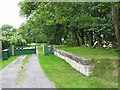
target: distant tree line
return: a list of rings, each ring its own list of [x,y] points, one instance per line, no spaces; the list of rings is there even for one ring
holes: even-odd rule
[[[23,32],[22,34],[28,42],[46,42],[52,44],[60,44],[62,43],[61,38],[64,38],[64,44],[74,46],[86,45],[90,46],[99,47],[111,45],[111,47],[116,47],[117,45],[119,46],[120,29],[118,28],[120,23],[119,21],[120,15],[120,4],[118,3],[100,3],[96,2],[92,3],[88,3],[70,2],[68,3],[62,2],[20,2],[19,5],[21,9],[20,11],[20,15],[25,17],[29,20],[25,23],[21,25],[20,29],[24,31]]]
[[[20,36],[20,30],[19,29],[15,29],[13,26],[6,24],[4,25],[0,28],[2,37],[2,41],[0,43],[0,47],[1,45],[0,49],[2,46],[2,49],[6,49],[10,47],[12,45],[19,46],[23,46],[27,45],[27,43],[25,39],[24,40],[21,34]]]
[[[18,46],[25,45],[28,43],[38,43],[43,42],[51,44],[58,44],[58,45],[62,44],[71,46],[75,46],[86,45],[90,47],[112,47],[120,49],[120,4],[118,3],[103,3],[97,2],[91,3],[67,2],[21,2],[19,3],[20,11],[20,15],[27,18],[27,22],[22,24],[18,30],[14,28],[10,25],[4,25],[1,27],[2,33],[3,39],[2,37],[3,43],[3,48],[7,47],[9,47],[4,45],[10,45],[14,44]],[[64,41],[61,40],[64,39]],[[4,44],[7,43],[9,44]]]

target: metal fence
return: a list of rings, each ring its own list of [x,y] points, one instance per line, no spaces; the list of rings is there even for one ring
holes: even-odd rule
[[[22,47],[14,46],[16,47],[9,47],[9,48],[2,51],[2,54],[3,60],[8,60],[9,57],[19,55],[33,54],[36,54],[36,46],[32,46]]]
[[[32,46],[30,47],[14,47],[14,55],[19,55],[32,54],[36,54],[36,46]]]

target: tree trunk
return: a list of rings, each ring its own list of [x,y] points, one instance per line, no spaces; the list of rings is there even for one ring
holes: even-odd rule
[[[81,44],[84,45],[85,43],[84,37],[84,33],[82,29],[81,34],[78,32],[77,33],[79,37],[80,37],[82,41]]]
[[[98,47],[100,47],[102,42],[101,37],[101,32],[98,32],[97,39],[98,43]]]
[[[86,30],[86,41],[85,45],[87,45],[89,40],[88,32]]]
[[[82,45],[86,44],[85,43],[84,36],[84,28],[83,30],[82,28],[81,33]]]
[[[91,39],[90,37],[91,42],[91,46],[95,45],[94,44],[93,37],[93,31],[90,31],[90,35]]]
[[[93,39],[93,35],[92,31],[89,31],[89,45],[91,48],[94,44]]]
[[[82,41],[82,45],[86,44],[85,43],[84,37],[83,36],[81,37]]]
[[[120,50],[120,33],[119,20],[119,9],[115,7],[112,7],[112,17],[115,29],[115,33],[118,45],[118,49]]]
[[[0,40],[0,59],[2,56],[2,40]]]
[[[77,41],[77,46],[80,46],[80,42],[79,39],[78,34],[75,30],[74,34],[75,32],[75,36]]]

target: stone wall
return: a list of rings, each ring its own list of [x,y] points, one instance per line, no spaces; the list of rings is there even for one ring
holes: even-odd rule
[[[89,76],[92,72],[92,65],[90,65],[91,61],[92,60],[84,57],[78,56],[75,55],[62,50],[56,49],[54,47],[54,55],[55,55],[63,59],[68,63],[75,69],[79,72],[85,75],[85,76]]]

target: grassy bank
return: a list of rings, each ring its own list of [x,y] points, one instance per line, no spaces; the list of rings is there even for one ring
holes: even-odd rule
[[[62,46],[56,46],[56,48],[60,49],[73,53],[77,55],[82,56],[89,58],[96,59],[116,59],[114,60],[118,59],[118,53],[115,49],[111,49],[97,48],[88,47],[84,46],[78,47]]]
[[[64,50],[68,52],[70,52],[77,55],[82,56],[89,58],[90,58],[94,61],[92,63],[94,67],[94,69],[93,73],[91,77],[97,78],[96,79],[96,80],[104,84],[105,86],[110,87],[117,87],[118,83],[118,51],[114,50],[116,49],[111,49],[95,48],[97,49],[93,48],[89,48],[84,46],[79,47],[75,47],[61,46],[57,46],[57,48]]]
[[[7,59],[9,60],[2,60],[2,57],[0,60],[0,70],[1,70],[7,66],[8,65],[19,57],[20,56],[13,56],[9,58]]]
[[[67,63],[64,60],[57,57],[53,55],[45,56],[44,56],[42,52],[42,48],[40,47],[38,47],[39,53],[39,57],[40,63],[44,71],[49,78],[49,79],[55,83],[56,87],[61,88],[110,88],[117,87],[116,79],[114,80],[116,81],[114,81],[110,79],[109,81],[111,81],[110,83],[106,82],[106,79],[105,81],[101,81],[105,79],[102,79],[102,80],[97,77],[99,76],[94,76],[86,77],[78,72],[74,69]],[[100,77],[102,77],[101,74]],[[106,78],[105,76],[104,78]],[[105,82],[107,83],[104,83]],[[111,83],[112,82],[112,85]]]

